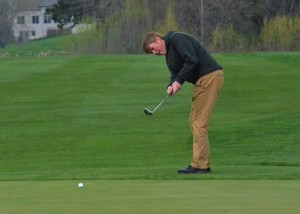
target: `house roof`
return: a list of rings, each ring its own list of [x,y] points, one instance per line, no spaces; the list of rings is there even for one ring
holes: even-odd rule
[[[37,9],[43,7],[49,7],[57,3],[58,0],[29,0],[29,1],[25,3],[26,10],[27,9]]]
[[[43,7],[49,7],[57,3],[58,0],[40,0],[40,5],[38,6]]]

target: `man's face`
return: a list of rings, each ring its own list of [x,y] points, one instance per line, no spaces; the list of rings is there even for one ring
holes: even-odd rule
[[[166,49],[165,41],[162,39],[158,37],[156,38],[156,42],[150,44],[149,46],[151,50],[152,54],[157,55],[166,55],[167,52]]]

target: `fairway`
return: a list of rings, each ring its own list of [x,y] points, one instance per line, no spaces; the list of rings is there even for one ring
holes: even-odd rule
[[[37,57],[2,58],[0,66],[1,77],[0,92],[1,113],[0,120],[0,148],[1,171],[0,180],[97,179],[300,179],[300,160],[299,156],[300,128],[299,70],[300,58],[298,53],[278,54],[258,53],[256,54],[220,54],[215,56],[224,67],[225,77],[225,84],[211,120],[210,138],[213,174],[206,176],[177,177],[177,169],[188,165],[191,160],[192,137],[190,132],[189,119],[191,92],[192,86],[186,83],[178,95],[169,98],[153,117],[146,116],[143,111],[145,107],[152,109],[166,94],[166,86],[169,76],[162,57],[141,55]]]
[[[205,175],[177,175],[177,169],[187,166],[191,162],[192,140],[189,124],[189,114],[191,106],[192,85],[185,83],[182,90],[176,96],[168,98],[152,117],[144,114],[144,108],[153,109],[166,95],[166,85],[170,77],[163,57],[137,55],[18,57],[0,58],[0,202],[0,213],[8,214],[21,213],[199,213],[273,213],[299,213],[300,143],[300,101],[299,97],[300,85],[300,53],[253,53],[251,54],[214,54],[218,61],[224,67],[225,83],[210,123],[210,136],[212,167],[212,173]],[[76,185],[82,181],[85,186],[80,190]]]
[[[88,180],[84,182],[85,186],[81,189],[77,187],[76,181],[38,181],[16,182],[0,182],[1,191],[0,196],[1,203],[0,208],[0,213],[14,213],[31,214],[35,213],[52,214],[64,214],[68,213],[76,214],[87,213],[92,214],[105,213],[132,214],[163,213],[178,214],[187,213],[192,214],[201,213],[214,214],[219,213],[242,214],[282,214],[286,213],[291,214],[295,214],[299,213],[300,207],[299,202],[300,190],[298,181],[234,181],[230,180],[222,181],[160,181],[156,180],[138,181],[103,181]]]

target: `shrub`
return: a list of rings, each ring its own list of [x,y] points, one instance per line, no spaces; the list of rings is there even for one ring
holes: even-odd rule
[[[248,49],[247,40],[244,36],[237,33],[234,29],[232,25],[225,29],[223,29],[218,26],[217,26],[212,35],[212,42],[211,47],[212,51],[221,52],[235,52],[244,51]]]
[[[163,22],[161,23],[157,23],[155,29],[159,32],[166,33],[170,30],[179,30],[179,26],[176,20],[176,16],[174,8],[174,5],[171,1],[168,5],[166,13],[166,16]]]
[[[300,18],[292,17],[282,16],[280,17],[276,17],[270,20],[266,19],[264,21],[264,25],[261,32],[260,37],[260,44],[262,50],[273,51],[292,51],[300,49]]]

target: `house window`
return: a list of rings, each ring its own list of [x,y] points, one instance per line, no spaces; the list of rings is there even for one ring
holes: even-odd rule
[[[17,24],[25,24],[25,20],[24,16],[17,16]]]
[[[31,31],[31,35],[34,36],[36,36],[36,32],[35,31]]]
[[[44,16],[44,23],[47,24],[51,23],[52,17],[50,14],[45,13]]]
[[[38,24],[39,22],[39,16],[32,16],[32,23],[34,24]]]

